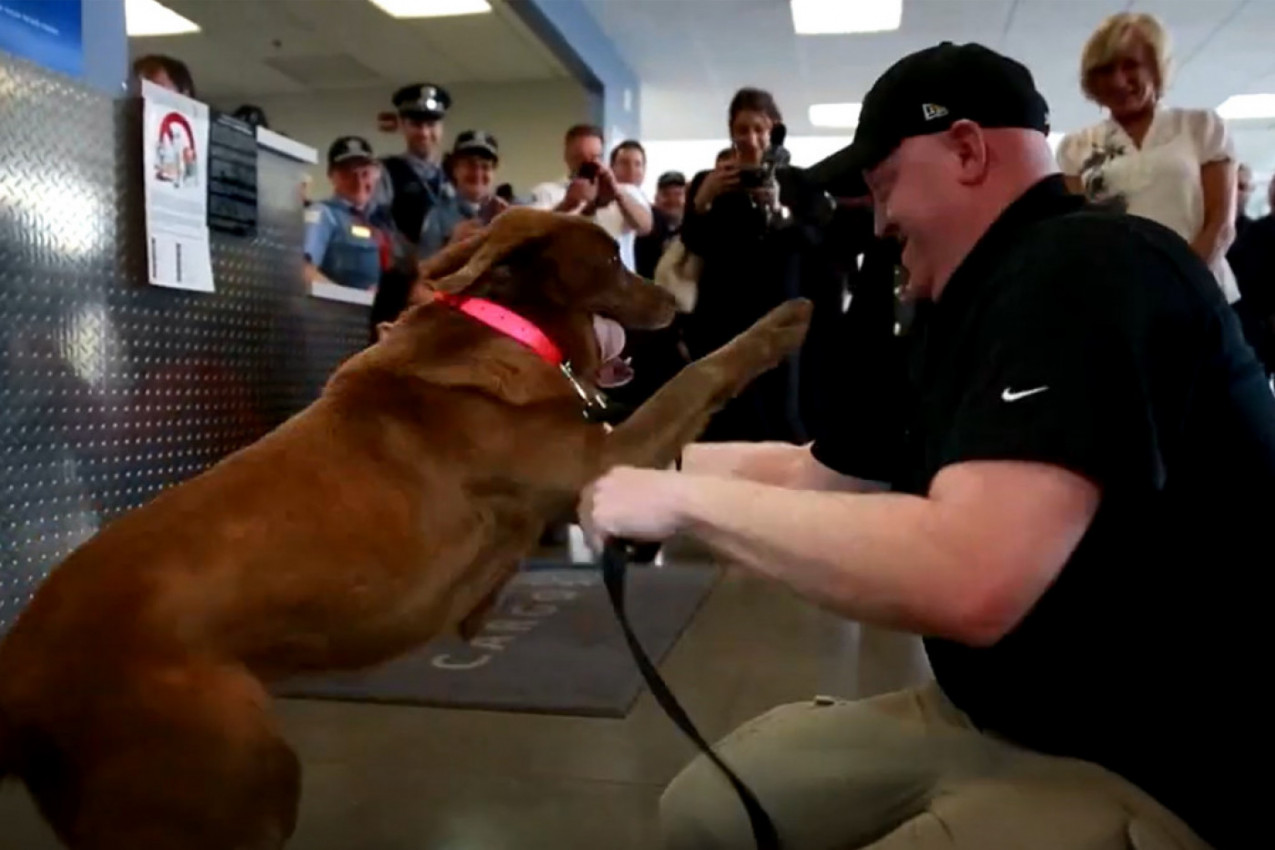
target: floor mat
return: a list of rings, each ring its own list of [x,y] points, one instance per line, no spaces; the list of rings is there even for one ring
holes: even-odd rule
[[[441,638],[408,655],[369,671],[290,680],[273,688],[277,696],[414,704],[446,707],[608,717],[625,717],[644,685],[611,608],[597,567],[532,561],[510,582],[480,634],[468,643],[456,638]],[[626,601],[635,632],[652,660],[658,664],[680,637],[715,583],[719,570],[709,566],[632,567],[628,573]]]

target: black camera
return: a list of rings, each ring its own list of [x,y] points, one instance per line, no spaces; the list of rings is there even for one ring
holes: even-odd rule
[[[761,166],[744,166],[738,170],[738,185],[740,189],[749,190],[763,188],[767,183],[769,178],[773,172],[773,168],[769,171]]]
[[[590,181],[596,180],[600,172],[600,167],[598,163],[594,161],[590,161],[582,164],[576,171],[574,176],[575,178]]]

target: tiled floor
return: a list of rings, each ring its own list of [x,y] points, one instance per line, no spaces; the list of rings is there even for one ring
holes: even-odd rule
[[[283,700],[278,709],[305,768],[304,795],[300,826],[290,847],[300,850],[626,850],[658,848],[656,806],[661,788],[693,754],[690,745],[646,694],[625,720],[591,719]],[[661,668],[671,687],[710,740],[778,703],[825,694],[861,696],[908,684],[923,674],[912,640],[860,630],[797,600],[785,589],[737,574],[726,575]],[[0,790],[0,849],[53,850],[57,845],[39,821],[19,785]]]

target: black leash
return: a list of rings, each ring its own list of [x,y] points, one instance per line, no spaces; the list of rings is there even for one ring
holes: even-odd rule
[[[626,569],[629,562],[646,563],[652,561],[661,544],[641,544],[614,540],[607,543],[602,554],[602,570],[604,582],[613,607],[635,661],[652,694],[668,716],[724,774],[733,786],[747,813],[758,850],[782,850],[774,824],[752,791],[717,754],[703,737],[672,693],[636,637],[627,616],[624,603]]]

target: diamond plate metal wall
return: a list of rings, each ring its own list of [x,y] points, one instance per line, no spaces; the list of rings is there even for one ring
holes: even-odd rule
[[[298,196],[302,165],[261,149],[259,234],[251,240],[213,233],[212,254],[217,292],[206,294],[152,287],[146,283],[139,102],[117,101],[22,61],[0,59],[0,634],[6,630],[48,571],[100,526],[256,439],[313,399],[333,369],[367,340],[366,308],[307,297],[301,263],[303,219]]]

